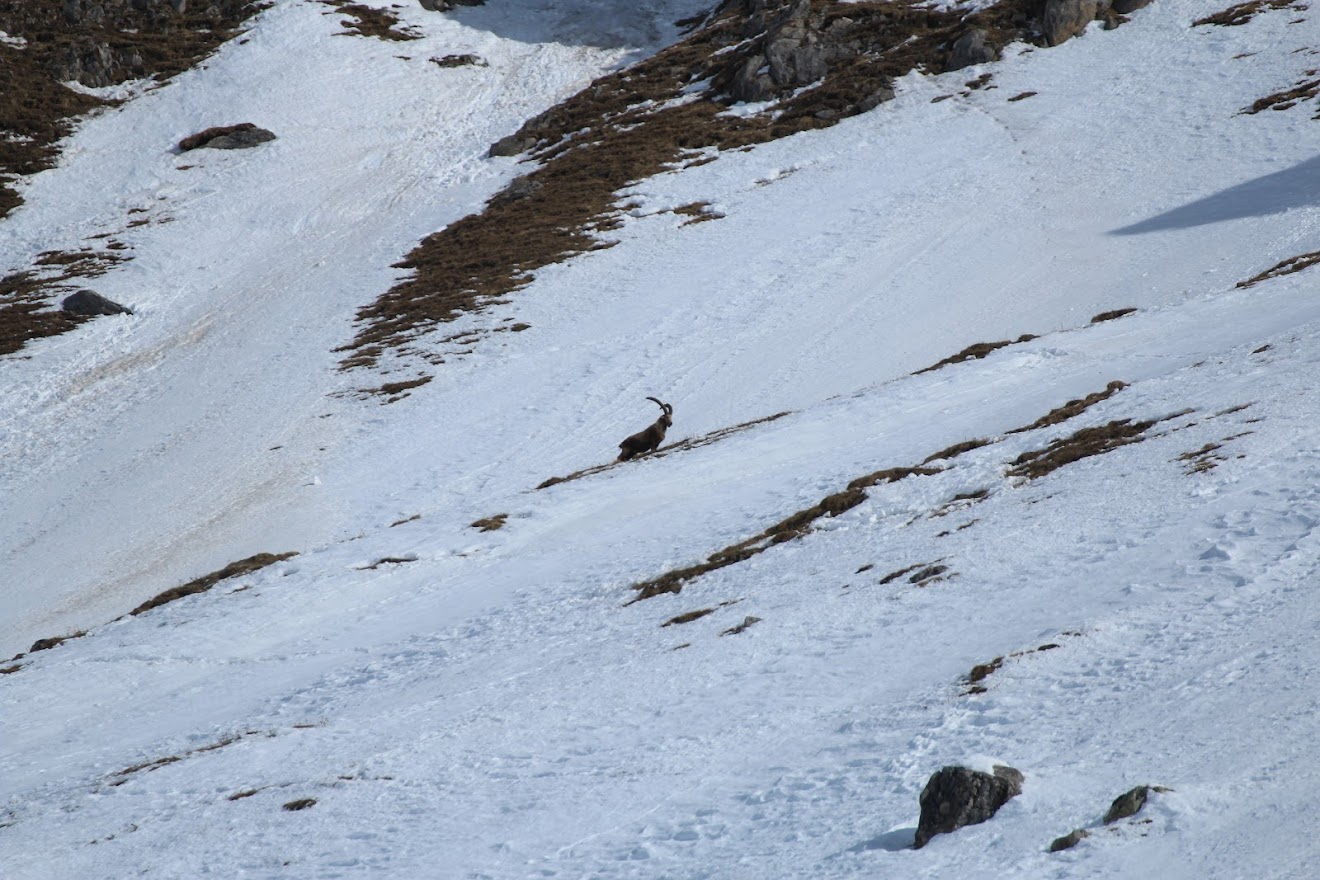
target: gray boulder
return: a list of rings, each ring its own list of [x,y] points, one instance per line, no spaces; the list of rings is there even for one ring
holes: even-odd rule
[[[61,307],[64,311],[83,316],[95,316],[121,314],[133,314],[132,309],[115,302],[88,289],[82,289],[67,297],[61,302]]]
[[[1041,22],[1042,32],[1048,46],[1057,46],[1069,39],[1082,33],[1090,22],[1094,21],[1100,8],[1096,0],[1047,0]]]
[[[488,151],[489,157],[509,157],[518,155],[536,145],[537,138],[516,133],[500,139],[491,145]]]
[[[1108,825],[1134,815],[1144,807],[1151,793],[1165,793],[1171,790],[1166,787],[1158,786],[1141,785],[1134,788],[1117,797],[1112,803],[1103,819],[1103,823]]]
[[[1121,15],[1125,15],[1149,5],[1152,0],[1113,0],[1112,5],[1113,11]]]
[[[179,151],[183,152],[201,148],[224,149],[238,149],[251,148],[263,143],[276,139],[276,135],[251,123],[241,123],[236,125],[215,127],[209,128],[183,139],[178,145]]]
[[[982,823],[992,817],[1005,802],[1021,793],[1024,778],[1020,770],[997,764],[993,769],[993,775],[959,766],[947,766],[933,774],[920,795],[921,812],[913,848],[921,848],[935,835],[954,831],[965,826]]]
[[[945,69],[950,72],[970,66],[999,60],[1000,52],[993,46],[986,43],[987,32],[981,29],[973,29],[963,35],[952,44],[950,57]]]

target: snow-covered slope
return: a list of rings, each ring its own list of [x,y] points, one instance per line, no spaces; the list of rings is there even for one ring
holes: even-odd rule
[[[205,66],[87,122],[0,230],[1,272],[110,231],[132,257],[96,284],[137,314],[98,320],[0,362],[0,653],[85,628],[88,635],[19,659],[0,679],[0,876],[22,878],[154,876],[641,877],[1308,877],[1316,675],[1317,400],[1320,312],[1307,271],[1236,286],[1285,259],[1320,249],[1311,103],[1247,116],[1238,111],[1313,74],[1317,26],[1305,9],[1271,8],[1241,27],[1191,26],[1211,10],[1198,0],[1157,0],[1124,26],[946,75],[904,77],[896,99],[856,118],[634,185],[618,246],[545,269],[513,302],[457,324],[527,322],[434,369],[434,379],[394,405],[353,391],[383,379],[337,367],[356,310],[399,277],[391,265],[424,235],[474,210],[523,168],[485,156],[487,145],[602,72],[662,45],[701,4],[496,1],[443,16],[411,6],[396,11],[423,39],[399,44],[343,35],[323,3],[277,2]],[[910,850],[921,786],[941,765],[995,760],[1023,770],[1025,789],[990,821]],[[798,536],[641,602],[630,586],[703,561],[883,468],[909,467],[973,439],[984,443],[895,482]],[[618,440],[653,419],[652,393],[675,405],[671,442],[788,412],[717,440],[539,489],[542,481],[611,460]],[[1033,478],[1013,463],[1055,441],[1126,419],[1126,443]],[[250,120],[280,135],[260,150],[175,156],[170,145],[204,126]],[[258,552],[299,554],[138,616],[118,617],[159,592]],[[1137,783],[1166,786],[1132,822],[1099,828],[1108,801]],[[1067,420],[1014,432],[1116,380],[1127,385]],[[966,345],[1038,336],[932,372],[919,372]],[[1073,851],[1047,854],[1050,840],[1080,826],[1094,833]],[[699,200],[725,216],[695,225],[671,209]],[[441,68],[430,57],[472,52],[490,66]],[[968,671],[999,656],[1004,663],[968,694]],[[500,513],[504,527],[481,532],[469,524]],[[984,71],[996,88],[963,88]],[[1097,312],[1138,310],[1094,325]]]

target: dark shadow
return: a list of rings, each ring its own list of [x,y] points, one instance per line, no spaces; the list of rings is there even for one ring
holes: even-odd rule
[[[1131,225],[1110,231],[1110,235],[1133,235],[1175,229],[1183,229],[1224,221],[1282,213],[1290,209],[1320,204],[1320,155],[1288,169],[1247,181],[1210,196]]]
[[[862,842],[850,848],[848,852],[861,852],[873,850],[898,851],[912,849],[915,841],[916,825],[894,829]]]

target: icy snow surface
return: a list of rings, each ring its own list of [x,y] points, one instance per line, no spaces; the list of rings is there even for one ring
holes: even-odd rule
[[[839,125],[636,184],[618,246],[544,270],[509,302],[454,328],[522,321],[531,329],[489,337],[397,404],[350,392],[407,376],[337,370],[356,312],[400,276],[392,267],[423,236],[473,211],[526,166],[485,156],[488,145],[601,74],[665,44],[702,3],[491,2],[443,16],[410,4],[395,10],[424,39],[400,44],[344,35],[324,4],[278,0],[204,66],[86,122],[0,230],[0,273],[112,232],[132,258],[94,284],[136,314],[97,320],[0,361],[0,657],[23,651],[37,638],[89,631],[0,677],[0,877],[587,878],[1312,877],[1320,671],[1317,525],[1320,521],[1320,315],[1315,268],[1240,289],[1236,283],[1320,245],[1320,180],[1311,105],[1247,116],[1239,110],[1312,74],[1319,34],[1312,12],[1289,7],[1232,28],[1190,26],[1212,10],[1201,0],[1157,0],[1122,27],[944,76],[906,76],[895,100]],[[991,442],[893,484],[799,538],[635,605],[630,585],[705,559],[880,468],[905,466],[973,438]],[[942,765],[1000,761],[1023,770],[1025,789],[990,821],[910,850],[922,785]],[[788,410],[790,414],[718,441],[535,491],[543,480],[611,460],[618,440],[655,418],[649,394],[674,403],[673,442]],[[1007,474],[1016,457],[1089,426],[1153,420],[1142,441],[1029,480]],[[300,555],[137,617],[119,617],[159,592],[257,552]],[[185,134],[247,120],[279,135],[259,150],[173,154]],[[1128,386],[1069,422],[1009,433],[1117,379]],[[1133,820],[1100,827],[1108,802],[1136,784],[1166,785]],[[1039,337],[939,371],[914,374],[970,343]],[[705,200],[724,218],[689,226],[669,208]],[[1093,831],[1076,849],[1049,855],[1050,840],[1080,826]],[[948,568],[922,587],[890,572],[935,564]],[[489,67],[439,68],[430,56],[478,54]],[[963,677],[997,656],[1005,661],[970,695]],[[503,512],[505,528],[482,533],[468,524]],[[1096,325],[1093,314],[1131,306],[1137,313]],[[997,88],[963,91],[983,71]]]

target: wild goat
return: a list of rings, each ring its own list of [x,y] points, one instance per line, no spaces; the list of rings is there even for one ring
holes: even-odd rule
[[[653,401],[662,408],[662,414],[657,421],[644,430],[628,437],[619,444],[620,450],[618,461],[627,461],[638,455],[653,451],[663,442],[667,430],[672,424],[672,406],[648,395],[647,399]]]

